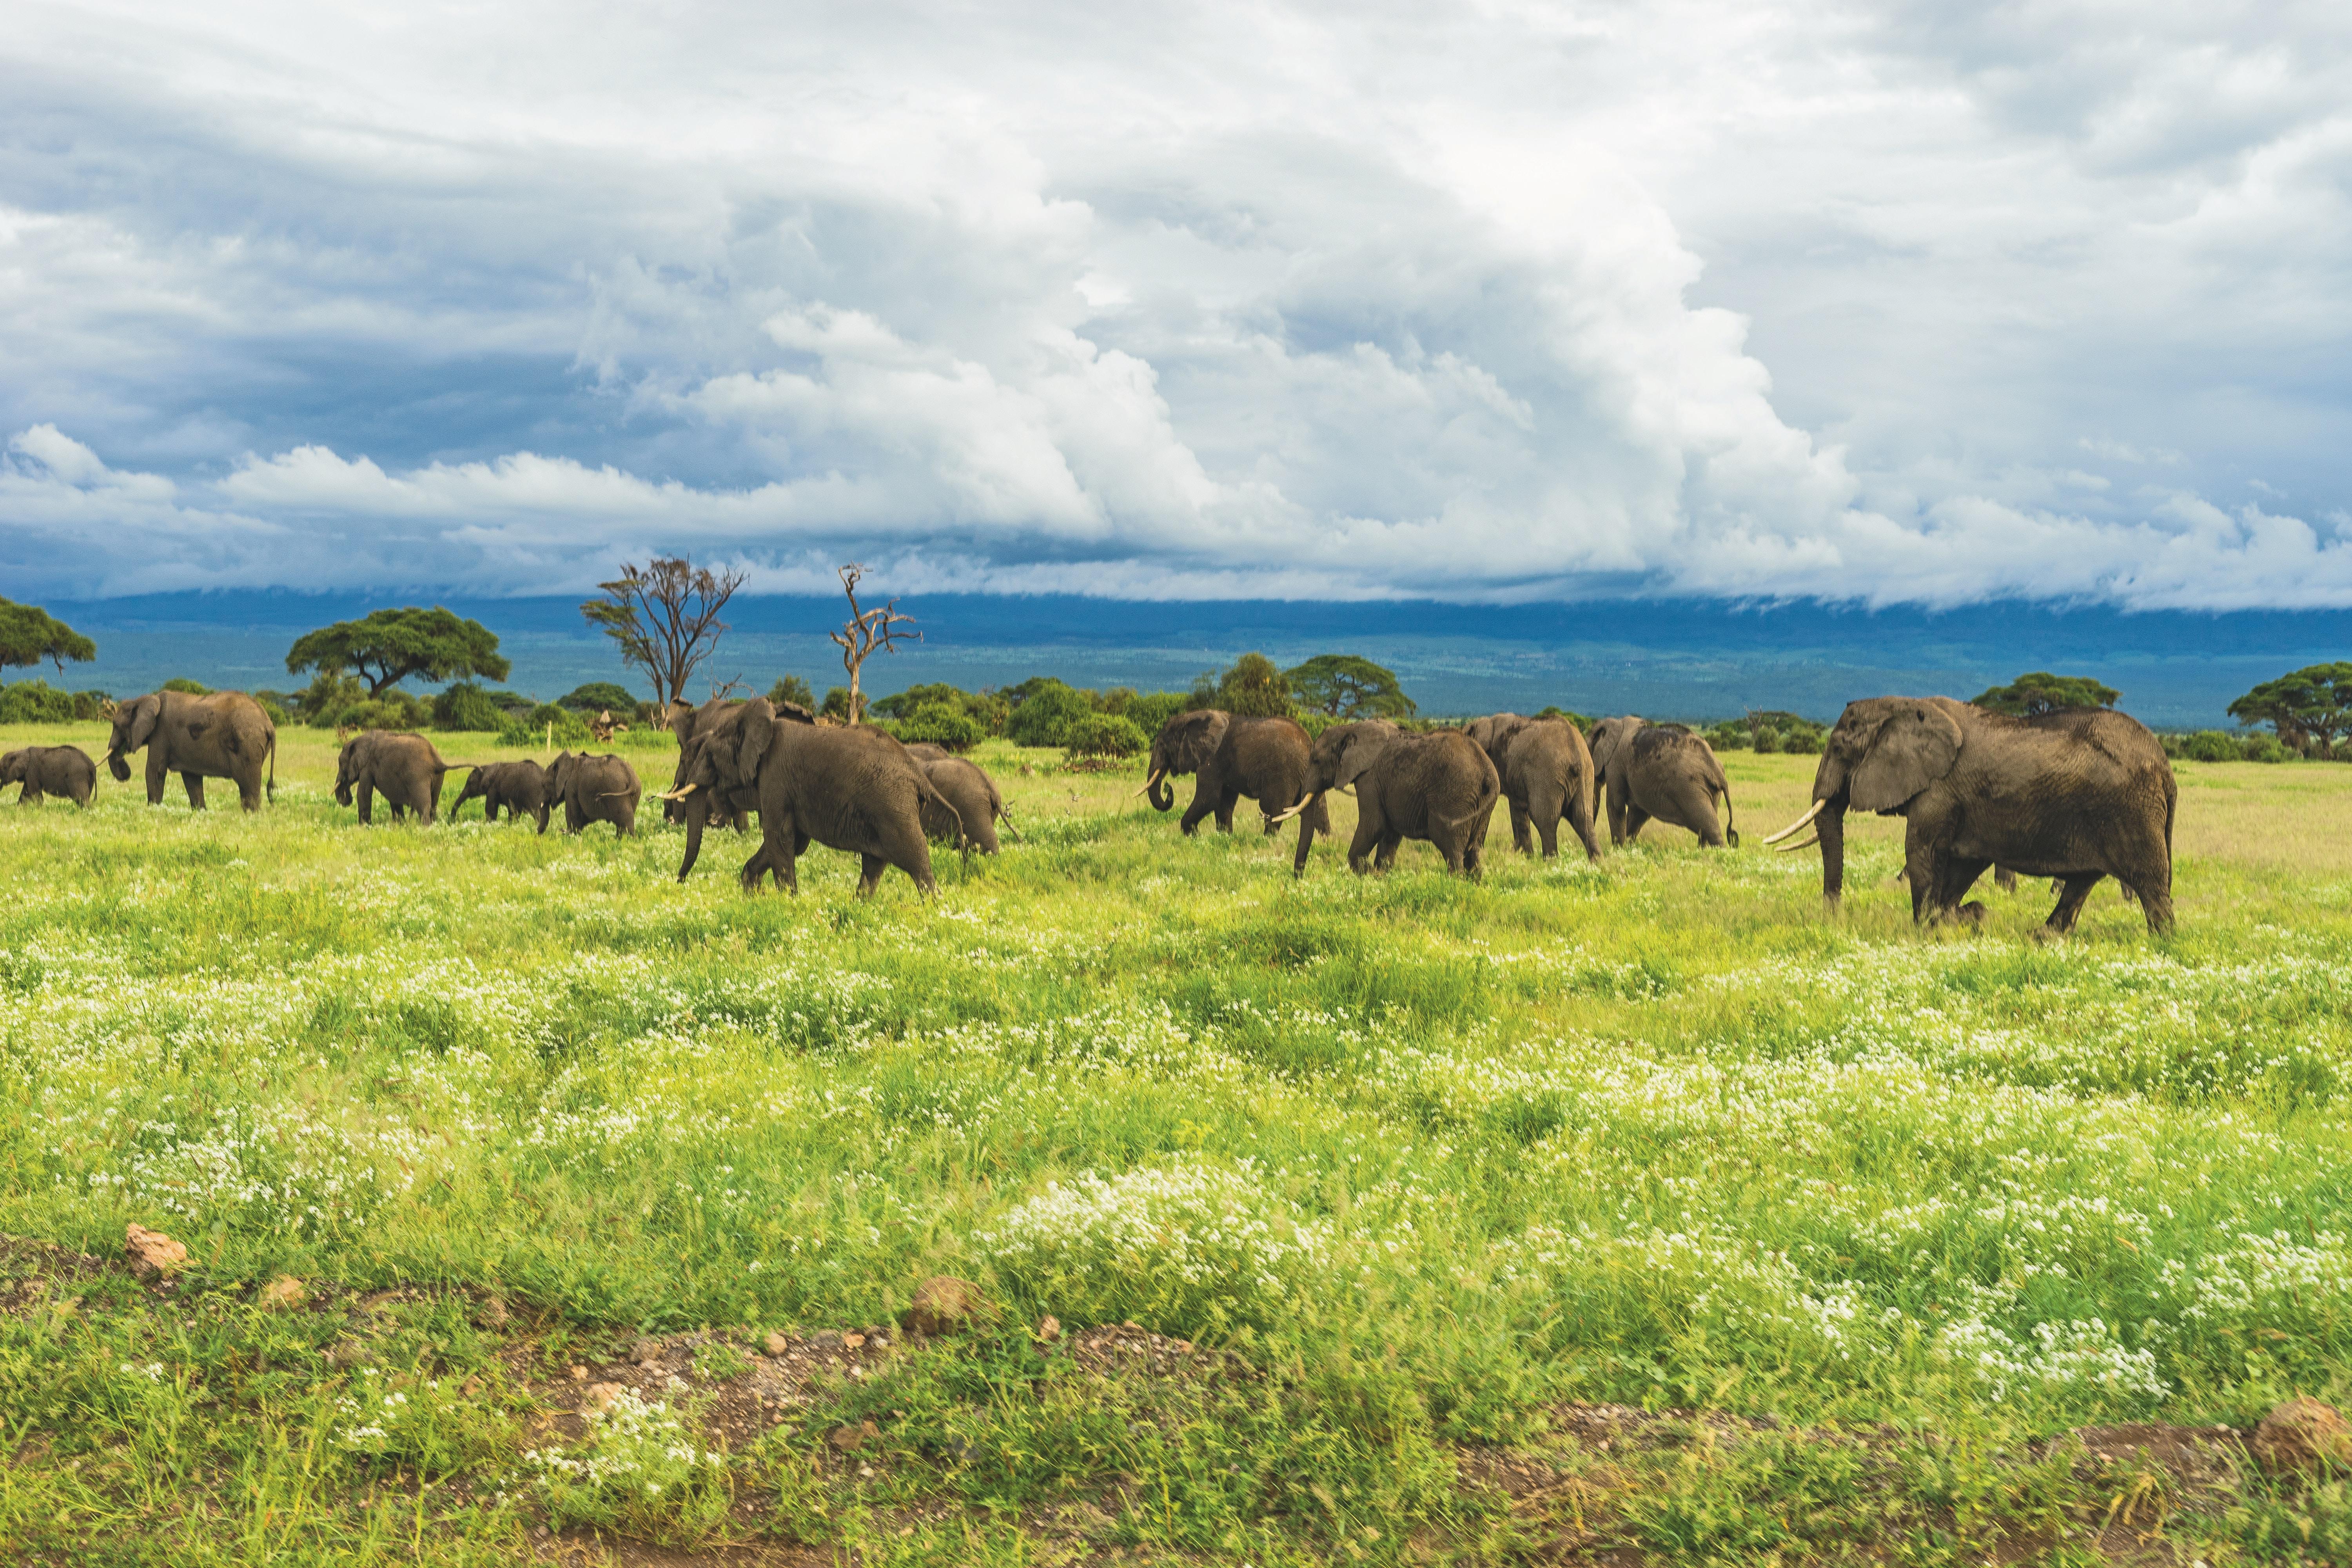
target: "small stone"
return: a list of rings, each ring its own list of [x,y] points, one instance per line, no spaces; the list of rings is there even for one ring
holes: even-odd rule
[[[309,1294],[302,1281],[291,1276],[279,1276],[263,1288],[257,1294],[257,1304],[267,1310],[289,1310],[300,1307],[309,1300]]]
[[[771,1331],[764,1337],[763,1345],[766,1354],[772,1358],[784,1356],[790,1347],[790,1340],[781,1332]]]
[[[866,1342],[866,1337],[863,1333],[852,1331],[843,1334],[843,1345],[845,1349],[854,1351],[863,1347]]]
[[[929,1278],[919,1284],[903,1319],[908,1327],[927,1336],[937,1337],[959,1333],[986,1309],[984,1300],[977,1287],[961,1279],[945,1275]]]
[[[625,1391],[622,1384],[610,1382],[599,1382],[589,1384],[583,1392],[583,1403],[600,1411],[609,1409]]]
[[[826,1442],[836,1451],[843,1453],[854,1452],[879,1436],[878,1426],[870,1418],[853,1426],[845,1425],[832,1429],[827,1435]]]
[[[630,1360],[637,1365],[647,1365],[658,1360],[663,1353],[664,1348],[660,1341],[651,1337],[642,1337],[635,1342],[630,1352]]]
[[[573,1364],[569,1369],[569,1376],[573,1382],[585,1381],[587,1374],[587,1369],[584,1365]]]
[[[134,1275],[142,1279],[167,1275],[185,1266],[189,1256],[185,1246],[165,1234],[131,1223],[126,1226],[125,1250],[131,1260]]]
[[[371,1349],[364,1342],[346,1338],[332,1342],[324,1352],[325,1358],[331,1365],[342,1370],[351,1370],[368,1363],[372,1356]]]
[[[509,1310],[501,1299],[494,1296],[485,1299],[477,1309],[476,1319],[478,1325],[487,1329],[497,1329],[506,1325],[509,1317]]]
[[[1173,1341],[1171,1347],[1178,1355],[1190,1355],[1194,1352],[1194,1346],[1191,1342],[1183,1340]]]
[[[2261,1422],[2248,1446],[2258,1461],[2274,1476],[2316,1470],[2323,1461],[2338,1467],[2352,1464],[2352,1429],[2333,1406],[2307,1395],[2277,1405]]]
[[[1038,1342],[1050,1344],[1058,1341],[1062,1334],[1062,1326],[1055,1316],[1049,1314],[1041,1318],[1034,1331],[1034,1338]]]

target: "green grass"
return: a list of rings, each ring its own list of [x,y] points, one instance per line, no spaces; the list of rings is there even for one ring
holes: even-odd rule
[[[1345,871],[1349,805],[1303,881],[1244,804],[1234,836],[1187,838],[1130,795],[1140,776],[1064,774],[1046,752],[985,752],[1025,838],[993,861],[937,857],[942,893],[927,903],[895,872],[862,904],[851,858],[813,849],[797,899],[735,890],[744,845],[719,834],[682,888],[677,830],[537,837],[522,826],[361,828],[331,801],[331,740],[287,730],[270,812],[192,814],[104,779],[93,808],[0,809],[7,879],[0,910],[0,1229],[116,1258],[128,1220],[169,1231],[194,1257],[174,1296],[102,1271],[0,1316],[0,1546],[37,1562],[515,1562],[546,1523],[677,1542],[802,1543],[869,1562],[1037,1563],[1075,1548],[1194,1562],[1494,1561],[1619,1545],[1664,1561],[1974,1560],[2004,1539],[2065,1560],[2068,1510],[2105,1510],[2096,1481],[2029,1458],[2033,1442],[2089,1423],[2248,1423],[2287,1394],[2352,1394],[2352,769],[2181,764],[2178,935],[2156,942],[2109,885],[2067,943],[2032,945],[2047,889],[1996,894],[1981,933],[1911,928],[1894,822],[1857,821],[1844,915],[1822,913],[1816,859],[1755,847],[1805,801],[1811,758],[1727,754],[1749,849],[1709,854],[1670,829],[1599,865],[1524,861],[1498,827],[1484,883],[1445,879],[1419,845],[1383,879]],[[537,1426],[560,1367],[649,1333],[880,1324],[934,1272],[975,1279],[1006,1310],[985,1334],[905,1355],[646,1504],[553,1488],[523,1456],[597,1439]],[[2339,1483],[2205,1507],[2201,1552],[2292,1561],[2350,1530]],[[1129,1320],[1216,1352],[1216,1377],[1097,1375],[1030,1339],[1045,1312],[1071,1329]],[[1599,1403],[1736,1416],[1740,1432],[1606,1455],[1567,1436],[1562,1411]],[[414,1295],[361,1369],[327,1358],[364,1291]],[[1532,1503],[1477,1483],[1465,1455],[1537,1455],[1559,1482]],[[875,1477],[827,1461],[824,1431],[872,1417]],[[253,1293],[279,1274],[315,1282],[321,1308],[269,1314]],[[744,1358],[714,1342],[694,1385],[725,1387]],[[0,733],[8,744],[104,738],[89,725]],[[404,1392],[403,1422],[355,1441],[389,1391]],[[487,1330],[468,1305],[495,1294],[515,1316]]]

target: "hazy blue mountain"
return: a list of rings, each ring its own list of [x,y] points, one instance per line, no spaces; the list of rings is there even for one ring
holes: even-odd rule
[[[1997,603],[1933,614],[1900,607],[1877,612],[1809,604],[1745,606],[1711,602],[1613,601],[1496,606],[1432,603],[1169,602],[931,595],[901,603],[919,616],[926,641],[868,665],[865,686],[877,695],[928,679],[983,688],[1050,673],[1079,685],[1186,688],[1196,674],[1255,647],[1286,665],[1324,651],[1360,652],[1393,668],[1427,713],[1544,707],[1698,718],[1771,706],[1830,719],[1852,697],[1897,691],[1966,696],[2031,668],[2092,674],[2122,689],[2124,709],[2158,726],[2223,724],[2227,703],[2261,679],[2352,651],[2352,612],[2233,613],[2140,612]],[[515,667],[511,688],[549,699],[587,680],[625,678],[610,643],[584,626],[573,597],[480,600],[412,595],[321,595],[271,592],[158,595],[48,605],[100,644],[99,663],[70,668],[64,684],[130,693],[181,674],[215,686],[289,688],[284,651],[300,631],[389,604],[437,601],[495,629]],[[845,679],[825,631],[842,618],[838,598],[740,597],[705,683],[738,679],[762,690],[781,673],[799,673],[820,692]]]

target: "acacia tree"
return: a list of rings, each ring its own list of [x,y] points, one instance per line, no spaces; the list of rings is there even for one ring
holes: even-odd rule
[[[1417,712],[1416,704],[1403,693],[1394,673],[1361,656],[1320,655],[1282,673],[1291,693],[1301,705],[1345,720],[1376,717],[1406,718]]]
[[[2007,686],[1990,688],[1973,700],[1971,705],[2015,717],[2031,717],[2061,710],[2110,708],[2119,700],[2120,691],[2086,676],[2059,676],[2047,672],[2034,672],[2021,675]]]
[[[2245,724],[2271,723],[2282,741],[2302,752],[2328,754],[2337,735],[2352,728],[2352,662],[2340,661],[2308,667],[2257,686],[2229,707],[2228,713]]]
[[[34,666],[45,659],[54,662],[60,673],[67,659],[86,663],[95,658],[95,643],[38,607],[0,598],[0,668]]]
[[[506,679],[511,663],[498,653],[499,637],[477,621],[461,618],[440,605],[429,610],[414,606],[379,610],[359,620],[341,622],[304,634],[290,648],[285,664],[290,674],[314,669],[327,676],[353,670],[367,682],[370,700],[380,698],[385,689],[414,675],[436,683],[464,678]]]
[[[619,643],[625,662],[645,672],[655,689],[656,704],[664,707],[682,700],[692,673],[715,651],[716,640],[728,627],[719,616],[746,577],[740,570],[698,568],[685,558],[656,558],[646,567],[625,563],[618,578],[599,584],[605,597],[581,605],[583,616]]]
[[[897,611],[895,598],[876,609],[861,610],[856,591],[866,569],[855,562],[838,568],[852,614],[842,629],[829,633],[831,639],[843,649],[843,662],[849,678],[847,723],[856,725],[862,715],[863,700],[859,691],[862,665],[873,652],[895,652],[898,641],[923,639],[920,631],[905,632],[896,628],[914,622],[914,617]]]

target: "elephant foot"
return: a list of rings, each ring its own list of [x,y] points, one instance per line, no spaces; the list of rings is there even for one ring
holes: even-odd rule
[[[2072,933],[2069,930],[2047,923],[2032,929],[2029,933],[2029,939],[2038,944],[2044,944],[2063,941]]]
[[[1965,922],[1972,929],[1980,928],[1987,913],[1986,907],[1981,901],[1971,900],[1958,907],[1953,912],[1953,918]]]

